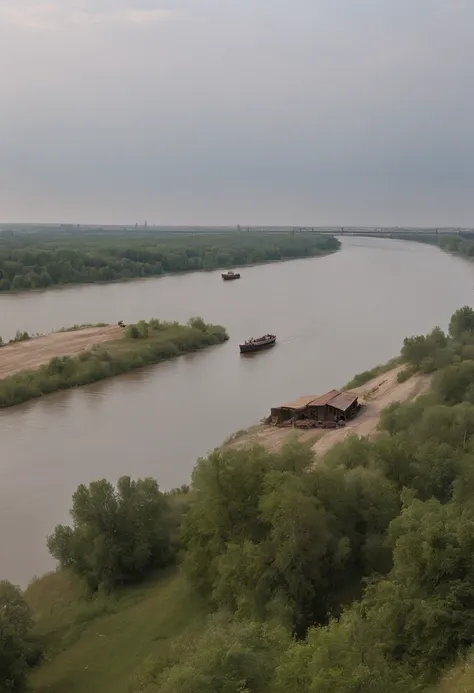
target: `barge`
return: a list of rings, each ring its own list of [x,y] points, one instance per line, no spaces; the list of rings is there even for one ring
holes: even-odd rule
[[[246,353],[258,351],[274,346],[276,342],[276,335],[268,334],[258,338],[253,338],[244,342],[244,343],[239,345],[240,353]]]

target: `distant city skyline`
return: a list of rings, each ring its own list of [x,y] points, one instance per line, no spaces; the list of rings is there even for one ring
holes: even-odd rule
[[[468,0],[276,0],[55,0],[0,0],[0,41],[7,59],[0,68],[2,107],[0,121],[0,220],[9,223],[70,223],[106,225],[148,224],[153,225],[228,226],[245,225],[466,226],[474,225],[474,74],[474,2]]]

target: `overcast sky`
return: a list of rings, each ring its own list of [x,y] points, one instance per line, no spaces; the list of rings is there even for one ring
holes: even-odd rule
[[[474,225],[474,0],[49,0],[0,0],[0,221],[66,221],[82,223],[130,223],[136,221],[163,224],[357,224]]]

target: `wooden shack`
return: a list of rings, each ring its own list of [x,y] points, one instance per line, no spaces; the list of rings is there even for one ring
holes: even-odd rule
[[[357,395],[351,392],[347,392],[336,390],[332,390],[321,396],[309,395],[303,396],[292,402],[271,409],[271,420],[275,423],[280,425],[286,422],[295,421],[301,419],[308,419],[317,422],[329,422],[346,421],[354,416],[360,408]]]

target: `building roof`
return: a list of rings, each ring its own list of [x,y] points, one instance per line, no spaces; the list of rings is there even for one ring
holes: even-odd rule
[[[339,390],[334,389],[318,397],[314,397],[312,401],[310,402],[310,406],[324,406],[330,404],[337,395],[341,394]]]
[[[330,406],[344,412],[358,399],[358,396],[353,393],[349,392],[340,392],[329,402]]]
[[[349,392],[344,392],[334,389],[320,396],[310,395],[302,396],[292,402],[280,406],[279,409],[290,409],[297,410],[302,409],[308,406],[316,407],[329,405],[341,411],[345,411],[356,401],[358,397],[356,394]]]
[[[307,406],[315,399],[315,395],[310,395],[302,396],[292,402],[282,405],[278,408],[295,409],[299,409],[303,408]]]

